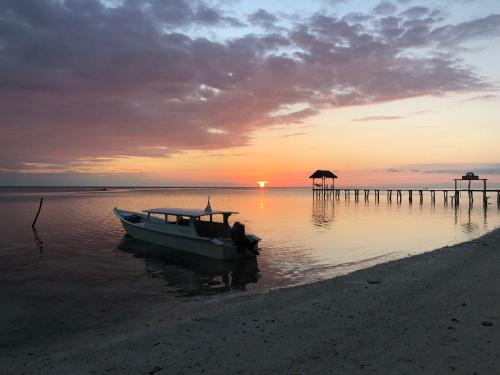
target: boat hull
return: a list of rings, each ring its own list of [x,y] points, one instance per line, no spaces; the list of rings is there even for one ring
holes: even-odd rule
[[[255,253],[247,249],[243,252],[239,252],[236,246],[232,244],[229,245],[225,243],[221,244],[220,241],[202,237],[197,238],[168,233],[156,230],[129,222],[122,217],[119,211],[115,209],[115,214],[120,220],[127,234],[135,238],[158,245],[199,255],[219,259],[238,259],[242,258],[255,257]]]

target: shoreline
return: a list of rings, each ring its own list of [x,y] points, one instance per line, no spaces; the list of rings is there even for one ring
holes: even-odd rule
[[[474,240],[377,265],[334,278],[296,287],[272,290],[261,294],[234,295],[200,303],[185,302],[173,315],[168,306],[154,305],[148,313],[116,324],[96,328],[67,340],[11,351],[5,348],[5,358],[1,360],[4,373],[48,373],[52,374],[75,373],[288,373],[364,373],[397,374],[432,373],[485,374],[494,373],[500,365],[500,280],[500,227]]]

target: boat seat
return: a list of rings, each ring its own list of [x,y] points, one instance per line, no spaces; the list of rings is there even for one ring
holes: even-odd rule
[[[178,222],[178,225],[187,226],[189,226],[190,221],[188,219],[180,218]]]

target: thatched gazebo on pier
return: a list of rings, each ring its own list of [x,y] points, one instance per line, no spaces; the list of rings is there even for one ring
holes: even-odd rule
[[[333,190],[334,188],[334,182],[337,177],[334,173],[328,170],[316,170],[309,178],[313,179],[312,180],[312,186],[313,190]],[[327,179],[332,179],[332,183],[330,186],[328,183]],[[316,183],[316,179],[321,179],[321,183]]]

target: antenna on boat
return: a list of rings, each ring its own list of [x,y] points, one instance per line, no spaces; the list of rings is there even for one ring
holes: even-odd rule
[[[212,209],[210,203],[210,195],[209,193],[208,198],[207,205],[204,211],[207,212],[212,212]]]

